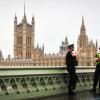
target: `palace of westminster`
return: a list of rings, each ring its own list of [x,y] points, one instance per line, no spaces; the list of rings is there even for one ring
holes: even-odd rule
[[[5,59],[3,58],[2,51],[0,51],[0,66],[65,66],[65,55],[67,51],[68,42],[68,38],[66,37],[64,41],[63,40],[59,48],[59,53],[55,54],[44,54],[44,45],[41,47],[40,48],[38,44],[36,47],[34,43],[35,37],[35,22],[34,17],[33,15],[31,23],[30,25],[27,21],[27,19],[25,11],[25,7],[24,10],[24,15],[22,20],[21,23],[18,24],[17,17],[15,14],[14,23],[14,54],[12,59],[10,55]],[[82,16],[82,22],[80,30],[80,33],[77,40],[77,50],[81,47],[85,50],[83,51],[79,54],[77,58],[78,60],[78,65],[81,66],[91,66],[95,65],[95,61],[94,60],[96,52],[97,54],[98,45],[97,40],[94,44],[92,40],[90,42],[86,34],[86,29],[84,23],[84,19]]]

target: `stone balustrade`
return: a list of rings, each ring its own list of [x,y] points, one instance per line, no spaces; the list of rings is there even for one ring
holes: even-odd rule
[[[17,66],[13,66],[9,67],[5,66],[1,66],[3,67],[0,67],[0,100],[20,100],[28,98],[40,98],[45,96],[49,96],[62,94],[67,93],[68,81],[69,77],[67,72],[66,67],[56,66],[57,67],[51,66]],[[76,91],[84,90],[92,88],[93,80],[94,66],[90,67],[84,66],[86,67],[78,67],[77,70],[78,80],[77,87]]]

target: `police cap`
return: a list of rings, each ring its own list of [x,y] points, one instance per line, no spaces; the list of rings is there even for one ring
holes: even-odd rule
[[[71,44],[66,47],[70,48],[74,48],[74,44]]]

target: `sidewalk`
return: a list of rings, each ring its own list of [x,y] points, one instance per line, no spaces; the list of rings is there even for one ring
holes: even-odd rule
[[[78,94],[77,95],[71,96],[69,96],[66,94],[54,96],[45,98],[35,99],[36,100],[100,100],[100,94],[96,94],[95,96],[91,93],[89,92],[91,91],[80,91],[76,93]],[[32,99],[27,99],[30,100],[34,100]]]

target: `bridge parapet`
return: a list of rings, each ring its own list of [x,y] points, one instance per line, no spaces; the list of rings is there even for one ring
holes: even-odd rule
[[[66,68],[66,67],[57,66],[57,67],[52,66],[47,67],[49,66],[42,67],[44,66],[25,66],[18,67],[18,66],[11,67],[3,66],[4,67],[0,67],[0,100],[17,100],[29,98],[39,98],[39,97],[55,95],[60,94],[67,93],[68,81],[69,78],[68,75]],[[77,70],[78,79],[77,90],[81,90],[88,89],[92,88],[93,80],[94,66],[92,67],[83,67],[85,68],[78,67]]]

